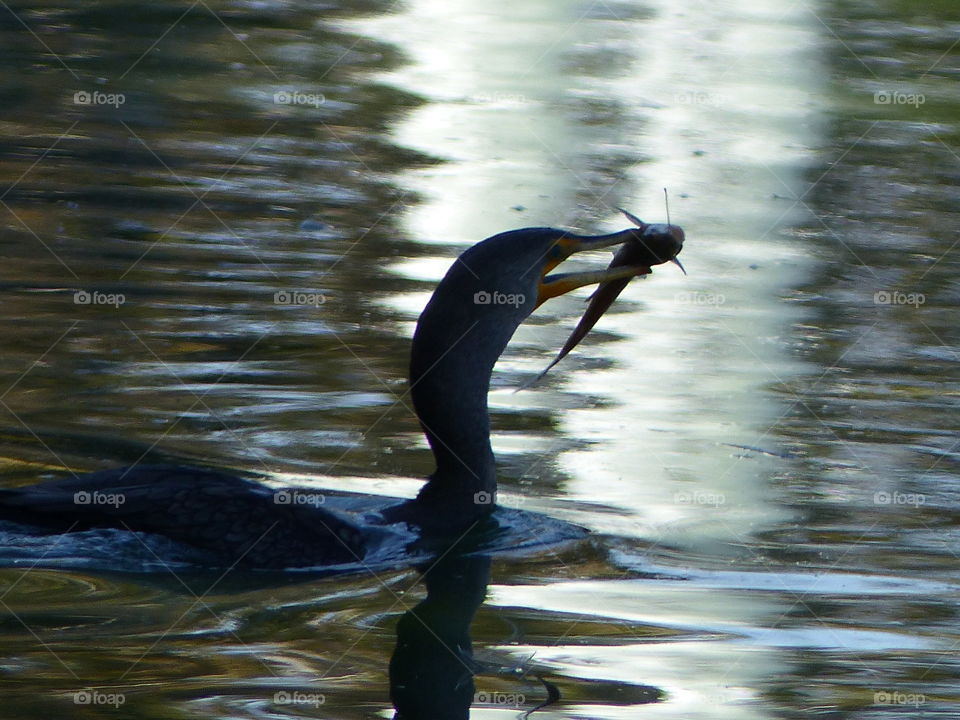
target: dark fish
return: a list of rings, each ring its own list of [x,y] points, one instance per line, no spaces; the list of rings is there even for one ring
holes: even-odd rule
[[[686,272],[676,256],[681,250],[685,237],[684,232],[679,226],[663,224],[646,224],[624,209],[619,210],[637,226],[615,255],[608,268],[627,266],[636,267],[637,271],[634,277],[652,274],[651,266],[669,262],[673,262]],[[590,303],[580,321],[554,360],[532,381],[523,387],[537,383],[585,337],[633,278],[629,277],[603,282],[589,298]]]

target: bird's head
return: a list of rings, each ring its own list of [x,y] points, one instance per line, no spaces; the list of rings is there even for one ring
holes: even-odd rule
[[[495,235],[469,248],[458,257],[439,284],[419,319],[412,349],[410,378],[414,388],[414,398],[418,401],[417,385],[429,377],[435,382],[426,382],[432,393],[441,384],[447,392],[461,392],[466,388],[485,397],[492,368],[519,325],[542,303],[580,287],[647,274],[651,266],[675,260],[683,242],[683,232],[678,226],[645,224],[628,214],[637,227],[609,234],[595,236],[581,235],[551,228],[525,228]],[[614,262],[606,269],[564,273],[552,272],[562,263],[576,253],[620,246]]]
[[[682,268],[676,257],[682,249],[684,238],[684,231],[679,226],[660,224],[641,224],[637,227],[609,235],[593,236],[564,235],[549,249],[549,256],[543,267],[537,295],[537,306],[548,300],[585,285],[597,284],[649,273],[652,266],[672,261]],[[550,274],[555,267],[575,253],[612,246],[621,246],[614,261],[606,270],[590,272]]]
[[[646,224],[627,214],[639,226],[615,233],[595,236],[582,235],[551,228],[528,228],[501,233],[474,245],[459,256],[437,288],[425,312],[426,317],[443,314],[451,328],[465,332],[472,324],[497,330],[496,335],[505,341],[497,347],[497,356],[519,324],[544,302],[580,287],[649,273],[651,266],[673,261],[682,248],[684,237],[682,229],[675,225]],[[621,247],[614,264],[604,270],[564,273],[552,272],[574,254],[616,246]]]

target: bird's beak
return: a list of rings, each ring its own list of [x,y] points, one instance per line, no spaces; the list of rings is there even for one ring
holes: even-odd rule
[[[646,224],[628,212],[622,211],[638,228],[602,236],[562,236],[550,250],[550,262],[546,263],[538,290],[538,306],[547,300],[588,284],[599,284],[598,288],[591,297],[589,305],[574,331],[556,357],[544,371],[528,384],[534,383],[541,378],[582,340],[614,302],[633,277],[650,274],[652,266],[671,261],[687,274],[676,256],[682,249],[685,238],[683,229],[675,225]],[[584,250],[606,247],[617,244],[621,245],[610,265],[602,271],[553,275],[546,274],[570,254]]]
[[[631,237],[633,230],[609,235],[586,237],[565,236],[558,241],[561,252],[558,258],[550,258],[544,266],[542,277],[538,287],[537,307],[552,298],[560,296],[580,287],[593,284],[600,284],[608,281],[628,278],[649,273],[649,267],[627,265],[608,268],[604,270],[549,275],[548,273],[566,259],[575,253],[621,245]]]

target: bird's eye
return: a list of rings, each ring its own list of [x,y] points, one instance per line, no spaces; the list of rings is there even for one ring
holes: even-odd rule
[[[552,248],[550,253],[552,257],[556,258],[561,256],[563,251],[559,244],[555,244]]]

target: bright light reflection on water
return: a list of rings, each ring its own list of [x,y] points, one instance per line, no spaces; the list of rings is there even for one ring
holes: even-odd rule
[[[413,2],[407,12],[365,23],[365,29],[410,46],[416,62],[384,77],[388,82],[429,94],[432,101],[394,130],[397,142],[448,159],[447,163],[414,173],[410,181],[427,189],[426,199],[403,218],[411,235],[464,246],[485,235],[523,225],[581,222],[577,229],[601,231],[625,226],[612,206],[624,205],[651,222],[666,220],[662,187],[670,188],[672,220],[685,228],[688,242],[682,255],[689,278],[670,265],[628,288],[617,307],[628,311],[606,316],[597,329],[616,334],[615,342],[586,343],[552,372],[564,390],[611,401],[618,407],[567,409],[560,418],[563,433],[591,445],[562,453],[558,463],[571,477],[563,491],[571,498],[621,508],[621,517],[599,516],[597,529],[703,548],[744,540],[742,533],[784,520],[784,512],[768,500],[771,463],[762,455],[730,447],[730,442],[779,451],[765,431],[785,410],[760,389],[794,371],[780,340],[792,319],[777,294],[804,274],[805,255],[776,234],[780,222],[798,212],[785,202],[756,194],[772,184],[782,193],[801,185],[802,147],[816,144],[811,99],[821,92],[818,66],[810,59],[815,20],[800,9],[774,13],[760,2],[726,17],[718,30],[716,10],[706,6],[659,8],[653,17],[613,23],[589,18],[575,25],[553,4],[542,4],[514,18]],[[563,314],[562,322],[520,329],[515,341],[551,352],[572,325],[581,301],[567,297],[543,312]],[[613,145],[644,161],[625,163],[622,181],[601,194],[590,189],[591,155],[607,153]],[[569,106],[585,98],[610,98],[617,124],[587,123]],[[397,270],[408,277],[440,277],[449,258],[401,262]],[[615,62],[599,68],[557,57],[558,36],[576,57],[608,54]],[[554,390],[541,387],[507,402],[551,406]],[[414,42],[452,12],[458,18],[432,43]],[[503,370],[531,371],[528,357],[502,361]],[[583,369],[590,358],[610,359],[611,367]],[[571,198],[567,189],[580,185],[580,198]],[[671,38],[651,48],[650,38]],[[496,446],[503,453],[511,444],[501,440]],[[561,72],[566,83],[550,79]]]

